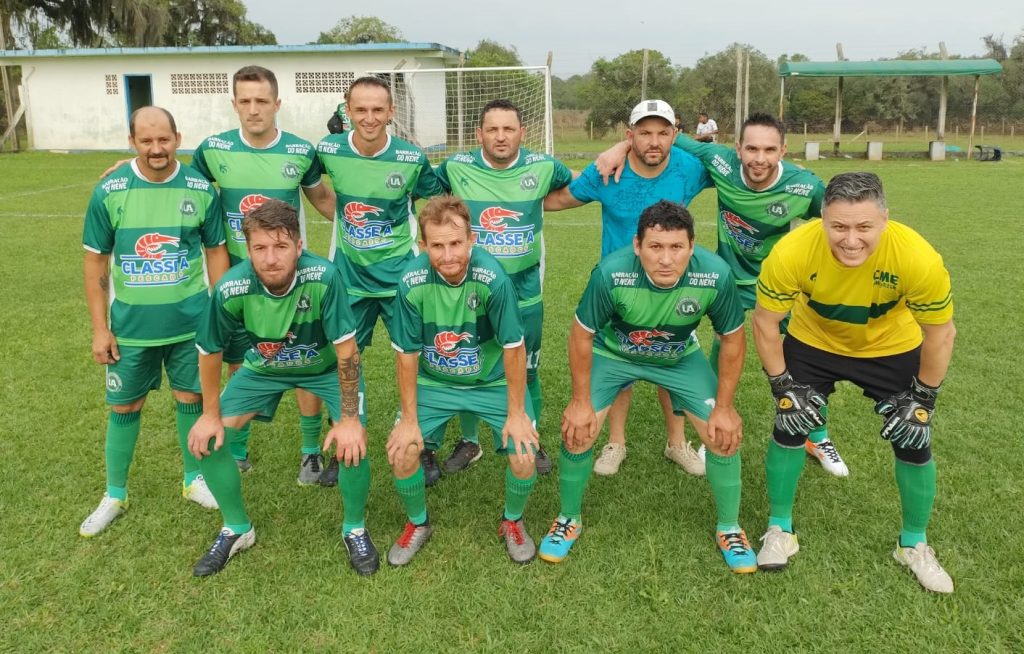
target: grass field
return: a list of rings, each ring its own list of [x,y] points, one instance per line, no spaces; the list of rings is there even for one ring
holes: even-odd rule
[[[81,539],[76,529],[103,493],[103,435],[107,411],[102,402],[102,371],[88,356],[91,335],[81,288],[81,218],[96,177],[117,155],[0,155],[0,263],[5,311],[0,314],[3,400],[0,490],[4,527],[0,533],[0,651],[340,651],[687,651],[1024,652],[1024,563],[1021,474],[1024,450],[1015,421],[1022,397],[1020,303],[1023,159],[998,163],[822,161],[811,167],[825,179],[856,166],[878,171],[887,185],[893,217],[918,229],[943,253],[953,279],[959,334],[954,360],[935,415],[939,490],[929,536],[957,588],[951,597],[929,595],[891,557],[900,517],[890,448],[878,439],[879,420],[853,386],[841,386],[832,402],[832,432],[853,473],[837,480],[808,462],[795,510],[802,550],[783,574],[730,575],[712,543],[713,505],[707,482],[686,475],[664,459],[662,429],[652,390],[641,386],[629,425],[630,455],[618,477],[592,479],[585,509],[586,532],[565,564],[510,564],[495,534],[502,498],[502,462],[490,455],[466,474],[444,479],[427,497],[436,528],[434,538],[410,567],[359,579],[347,566],[339,534],[341,507],[336,490],[296,486],[299,438],[294,402],[286,399],[275,423],[253,428],[254,470],[243,483],[260,542],[214,578],[195,580],[190,569],[219,529],[220,517],[182,499],[171,399],[166,389],[151,395],[130,479],[131,510],[95,540]],[[556,453],[559,417],[569,395],[565,345],[573,309],[599,249],[598,208],[548,214],[543,441]],[[383,446],[396,406],[392,352],[381,330],[366,357],[373,476],[368,525],[382,552],[398,534],[405,519],[385,461]],[[746,433],[742,522],[752,539],[762,533],[767,516],[763,461],[773,405],[751,345],[738,399]],[[525,518],[538,541],[558,510],[557,473],[539,480]],[[699,241],[712,248],[714,194],[708,191],[694,202]],[[311,248],[325,253],[329,226],[318,220],[311,227]]]

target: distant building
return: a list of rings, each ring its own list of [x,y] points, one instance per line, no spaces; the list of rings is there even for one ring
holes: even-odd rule
[[[368,71],[446,68],[458,64],[459,51],[434,43],[391,43],[348,45],[253,46],[81,49],[22,51],[0,51],[0,65],[22,67],[21,93],[31,150],[127,150],[128,117],[134,109],[153,103],[172,112],[183,136],[182,149],[193,150],[203,137],[237,127],[237,119],[230,107],[232,74],[244,65],[261,65],[276,72],[283,107],[278,115],[279,127],[315,142],[327,133],[326,123],[351,82]],[[417,89],[419,102],[444,104],[444,85]]]

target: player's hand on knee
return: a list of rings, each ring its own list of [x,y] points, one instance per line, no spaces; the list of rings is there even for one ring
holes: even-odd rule
[[[534,451],[539,448],[539,435],[528,415],[523,411],[508,414],[502,432],[502,444],[507,450],[509,441],[512,441],[515,456],[522,463],[527,463],[534,460]]]
[[[925,385],[915,377],[909,389],[878,402],[875,407],[875,412],[886,418],[880,433],[881,438],[890,441],[898,447],[909,449],[923,449],[929,446],[931,441],[931,420],[939,388]]]
[[[775,427],[791,436],[806,435],[815,428],[825,425],[825,419],[821,409],[827,405],[826,398],[812,387],[795,381],[787,369],[777,376],[769,376],[772,393],[775,399],[776,410]]]
[[[116,337],[108,328],[99,332],[94,333],[92,345],[92,354],[95,361],[101,364],[109,364],[114,363],[120,359]]]
[[[711,441],[721,452],[725,456],[731,456],[738,450],[742,440],[742,420],[735,408],[731,406],[716,405],[709,417],[708,423],[708,436]]]
[[[210,454],[210,440],[214,441],[214,451],[218,451],[222,447],[225,433],[223,423],[220,418],[204,413],[191,428],[188,435],[188,449],[193,456],[200,459]]]
[[[332,446],[335,447],[335,458],[347,467],[358,465],[361,460],[366,456],[366,431],[357,417],[341,419],[333,425],[325,440],[324,449],[329,451]]]
[[[393,467],[403,458],[409,456],[418,456],[423,448],[423,439],[418,423],[402,417],[395,425],[386,444],[386,448],[389,464]]]
[[[578,401],[574,399],[569,404],[563,413],[561,428],[563,440],[570,449],[574,450],[589,445],[596,437],[599,425],[592,404],[588,401]]]

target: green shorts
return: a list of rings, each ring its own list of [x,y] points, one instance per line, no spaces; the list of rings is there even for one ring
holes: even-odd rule
[[[229,341],[223,350],[223,361],[228,364],[239,364],[243,362],[245,354],[251,347],[251,343],[247,331],[241,326],[239,329],[232,333]]]
[[[667,390],[671,398],[673,410],[679,416],[684,410],[706,421],[714,407],[717,390],[717,378],[703,352],[697,349],[673,365],[667,366],[623,361],[594,353],[591,375],[591,401],[596,412],[609,406],[622,389],[639,380],[647,381]]]
[[[337,369],[315,375],[272,375],[258,373],[243,365],[230,379],[221,394],[221,414],[225,417],[239,416],[255,413],[254,420],[269,421],[273,418],[284,391],[301,388],[317,396],[326,404],[331,420],[338,421],[341,415],[340,389]],[[365,406],[365,390],[363,379],[360,377],[359,392],[359,415],[362,423],[366,425]]]
[[[151,390],[158,390],[161,385],[161,365],[166,371],[170,387],[174,390],[201,393],[198,371],[198,352],[193,338],[177,343],[159,346],[119,346],[120,360],[106,366],[106,402],[111,405],[128,404],[143,397]]]
[[[389,335],[393,332],[395,315],[394,306],[397,296],[383,297],[374,297],[358,296],[349,294],[350,306],[355,318],[357,327],[356,336],[357,347],[361,351],[366,347],[372,344],[372,339],[378,316],[382,318]]]
[[[455,415],[461,413],[471,413],[491,427],[495,452],[507,454],[513,452],[502,445],[502,433],[507,415],[507,386],[473,387],[457,388],[449,386],[443,387],[417,384],[417,406],[418,418],[426,449],[436,451],[442,446],[447,423]],[[536,421],[530,396],[527,389],[524,405],[526,413],[536,428]]]
[[[542,328],[544,311],[543,303],[539,302],[535,304],[520,308],[521,318],[523,324],[526,355],[527,382],[537,379],[540,365]]]

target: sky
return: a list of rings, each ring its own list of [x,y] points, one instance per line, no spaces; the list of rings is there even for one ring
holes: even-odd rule
[[[893,57],[902,50],[919,49],[935,52],[943,40],[950,54],[983,55],[982,35],[1002,35],[1008,46],[1024,29],[1024,3],[1019,0],[979,0],[967,3],[941,3],[934,0],[860,0],[856,2],[758,2],[735,0],[726,4],[652,0],[634,5],[602,0],[583,2],[523,0],[505,5],[494,2],[432,2],[405,0],[372,3],[363,11],[354,3],[341,3],[336,0],[309,0],[295,4],[301,11],[283,10],[280,0],[243,0],[251,19],[273,30],[280,44],[306,44],[350,14],[375,15],[400,29],[408,42],[438,43],[460,50],[470,49],[483,37],[517,49],[526,65],[543,65],[550,50],[553,54],[553,74],[563,78],[588,71],[596,58],[610,59],[630,50],[646,48],[659,50],[676,65],[693,66],[701,57],[721,51],[733,42],[750,44],[773,60],[782,54],[802,53],[814,60],[836,60],[836,43],[841,41],[847,60],[862,60]]]

